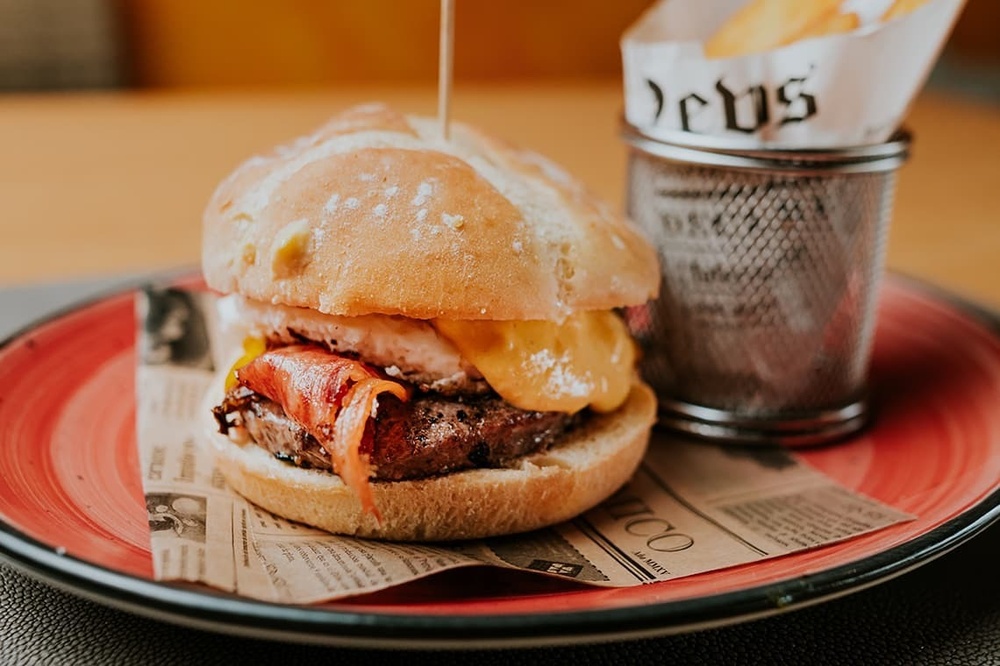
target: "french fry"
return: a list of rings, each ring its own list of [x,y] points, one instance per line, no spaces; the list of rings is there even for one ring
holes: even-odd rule
[[[819,25],[823,25],[840,15],[839,6],[843,0],[752,0],[733,15],[706,43],[704,49],[707,58],[730,58],[770,50],[796,41]]]
[[[849,11],[848,13],[834,13],[815,23],[808,29],[798,36],[797,39],[803,39],[850,32],[860,27],[860,19],[858,15]]]
[[[881,21],[884,22],[903,16],[917,9],[927,3],[929,0],[897,0],[882,14]]]

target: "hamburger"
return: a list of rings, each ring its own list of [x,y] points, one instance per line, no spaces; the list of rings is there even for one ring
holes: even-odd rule
[[[208,286],[221,293],[219,316],[235,349],[218,374],[205,436],[229,485],[249,500],[278,515],[339,534],[397,540],[452,540],[522,532],[567,520],[607,498],[630,478],[645,452],[656,409],[652,391],[636,377],[636,349],[615,309],[642,304],[656,294],[660,276],[654,250],[630,224],[550,161],[457,123],[446,142],[433,119],[405,116],[379,104],[344,111],[310,135],[245,162],[217,188],[204,215],[203,269]]]

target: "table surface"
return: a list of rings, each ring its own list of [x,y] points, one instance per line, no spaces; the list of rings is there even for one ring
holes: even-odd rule
[[[434,113],[433,89],[375,87],[323,92],[135,93],[65,94],[0,98],[0,235],[0,328],[8,328],[114,281],[93,279],[198,264],[200,213],[215,184],[244,157],[309,130],[348,104],[379,99],[413,112]],[[585,664],[619,661],[658,663],[671,652],[687,663],[854,663],[858,660],[888,663],[1000,663],[1000,578],[994,571],[1000,549],[1000,528],[993,527],[970,543],[919,570],[855,595],[783,616],[691,635],[583,648],[452,657],[482,663],[519,663],[570,658]],[[890,268],[925,279],[995,309],[1000,309],[1000,226],[993,198],[1000,192],[1000,108],[926,93],[913,108],[908,124],[916,138],[912,160],[901,172],[888,258]],[[0,663],[96,663],[114,659],[147,663],[226,663],[240,656],[263,662],[330,656],[329,649],[284,646],[181,629],[98,606],[34,582],[0,564]],[[453,114],[564,163],[598,193],[620,204],[624,186],[625,150],[616,135],[621,93],[615,82],[540,86],[512,85],[459,89]],[[166,642],[174,646],[168,654],[152,649]],[[386,664],[406,657],[385,653]],[[345,650],[343,657],[360,658],[363,653]],[[453,660],[442,653],[435,662]]]

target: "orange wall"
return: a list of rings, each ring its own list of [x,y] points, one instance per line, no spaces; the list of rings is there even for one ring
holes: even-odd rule
[[[439,0],[117,0],[129,53],[130,81],[141,86],[209,86],[327,85],[376,79],[395,81],[432,81],[436,78]],[[570,78],[618,77],[620,71],[619,36],[654,0],[456,0],[455,77],[460,80],[504,79],[549,77]],[[964,56],[1000,60],[1000,0],[970,0],[955,33],[951,50]]]
[[[314,84],[370,80],[433,81],[437,72],[439,0],[157,0],[119,0],[129,50],[132,82],[148,86]],[[564,0],[514,1],[456,0],[455,76],[460,79],[493,79],[531,77],[617,77],[620,67],[618,36],[650,4],[650,0]]]
[[[948,47],[952,54],[965,60],[978,60],[1000,68],[1000,0],[968,0],[962,15],[955,27]]]

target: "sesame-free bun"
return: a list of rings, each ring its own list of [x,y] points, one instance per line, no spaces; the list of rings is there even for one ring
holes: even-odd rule
[[[463,124],[452,123],[450,141],[442,140],[435,120],[405,116],[380,105],[367,105],[342,112],[312,134],[245,162],[218,187],[204,214],[203,267],[209,286],[225,293],[236,292],[264,302],[312,308],[330,314],[353,316],[376,313],[422,318],[489,319],[560,319],[569,312],[642,304],[655,294],[660,278],[654,251],[632,226],[554,164],[532,152],[513,147]]]
[[[254,503],[278,515],[339,534],[391,540],[441,541],[475,538],[526,531],[562,522],[587,510],[617,491],[633,474],[645,453],[656,408],[654,396],[647,386],[637,381],[626,403],[612,414],[595,415],[550,450],[523,457],[509,468],[468,470],[420,480],[372,482],[374,501],[382,516],[381,524],[371,513],[363,512],[358,496],[333,473],[299,468],[280,461],[254,443],[239,445],[218,433],[208,408],[202,439],[215,453],[217,467],[233,489]]]

